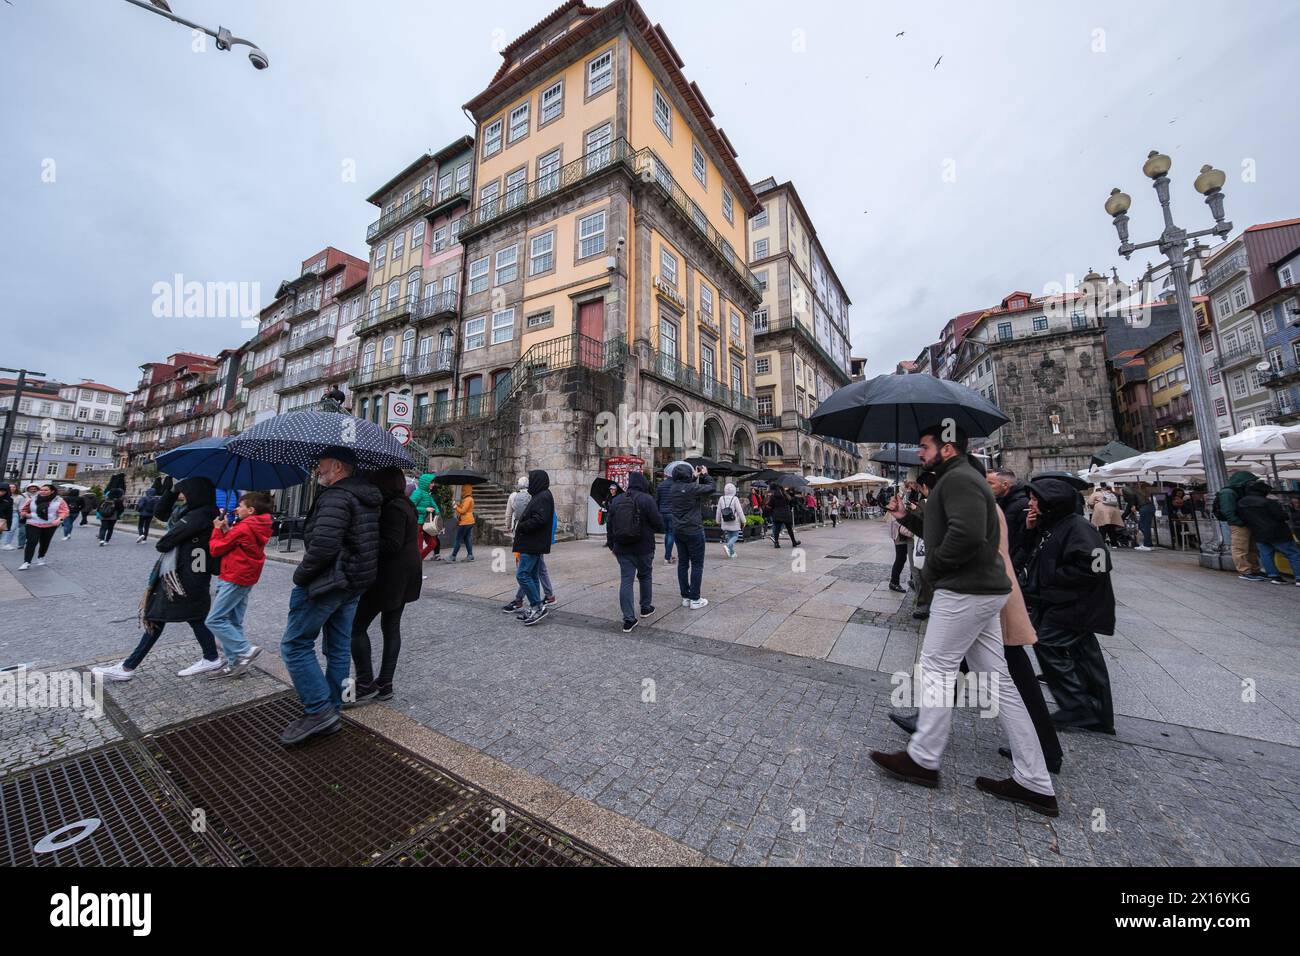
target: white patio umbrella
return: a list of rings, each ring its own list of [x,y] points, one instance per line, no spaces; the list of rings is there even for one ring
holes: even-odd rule
[[[807,480],[808,485],[815,488],[824,487],[840,484],[834,479],[821,476],[810,476]]]
[[[868,473],[857,473],[842,480],[841,484],[875,484],[886,485],[894,483],[891,480],[880,476]]]

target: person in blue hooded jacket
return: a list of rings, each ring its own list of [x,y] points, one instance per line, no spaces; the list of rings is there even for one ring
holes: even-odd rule
[[[705,539],[702,509],[715,493],[716,487],[705,468],[682,463],[674,468],[672,485],[668,498],[673,524],[674,538],[679,550],[678,579],[682,600],[682,606],[697,610],[707,606],[708,600],[701,597]]]

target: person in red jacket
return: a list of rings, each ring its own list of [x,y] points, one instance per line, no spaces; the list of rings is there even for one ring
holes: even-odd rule
[[[273,531],[270,515],[273,505],[270,495],[262,492],[248,492],[241,497],[235,511],[237,523],[232,526],[227,515],[214,521],[209,548],[212,555],[221,561],[218,588],[205,624],[221,643],[226,658],[223,666],[207,675],[210,681],[242,676],[262,649],[243,636],[243,620],[251,590],[260,578],[265,562],[265,547]]]

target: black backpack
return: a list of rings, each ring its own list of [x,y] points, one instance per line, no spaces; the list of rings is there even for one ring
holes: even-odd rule
[[[614,543],[627,546],[637,545],[642,539],[642,516],[632,493],[624,493],[614,497],[609,506],[609,521],[611,536]]]
[[[1228,519],[1222,512],[1220,498],[1225,493],[1236,495],[1235,490],[1224,487],[1219,493],[1215,495],[1212,504],[1212,513],[1216,520],[1227,523]]]

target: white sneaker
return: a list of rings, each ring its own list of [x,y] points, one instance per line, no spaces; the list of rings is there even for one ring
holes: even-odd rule
[[[30,564],[28,562],[24,562],[19,566],[18,570],[22,571],[23,570],[27,570],[30,568]]]
[[[250,645],[249,649],[246,653],[239,655],[237,663],[242,664],[249,664],[262,652],[262,648],[256,645]]]
[[[0,547],[0,550],[8,551],[17,550],[17,546],[11,544]]]
[[[102,547],[105,546],[106,542],[102,540],[98,540],[98,546]]]
[[[219,659],[215,661],[209,661],[201,658],[198,662],[184,669],[178,671],[177,676],[182,677],[194,676],[200,674],[219,669],[223,666],[223,662]]]
[[[147,535],[140,535],[137,539],[137,543],[142,543],[147,540]]]
[[[698,610],[703,608],[709,604],[708,600],[702,598],[698,600],[689,602],[689,607],[693,610]]]
[[[1135,551],[1146,552],[1152,551],[1154,549],[1149,547],[1139,545],[1134,548]]]
[[[92,673],[101,675],[105,681],[112,681],[123,682],[131,680],[134,672],[124,667],[124,661],[117,664],[92,667]]]
[[[687,598],[682,598],[682,607],[689,608],[692,604],[691,600]]]
[[[65,534],[62,539],[62,540],[66,541],[70,540],[71,535],[69,535]]]
[[[37,566],[45,566],[47,561],[43,558],[38,557],[34,563]]]

